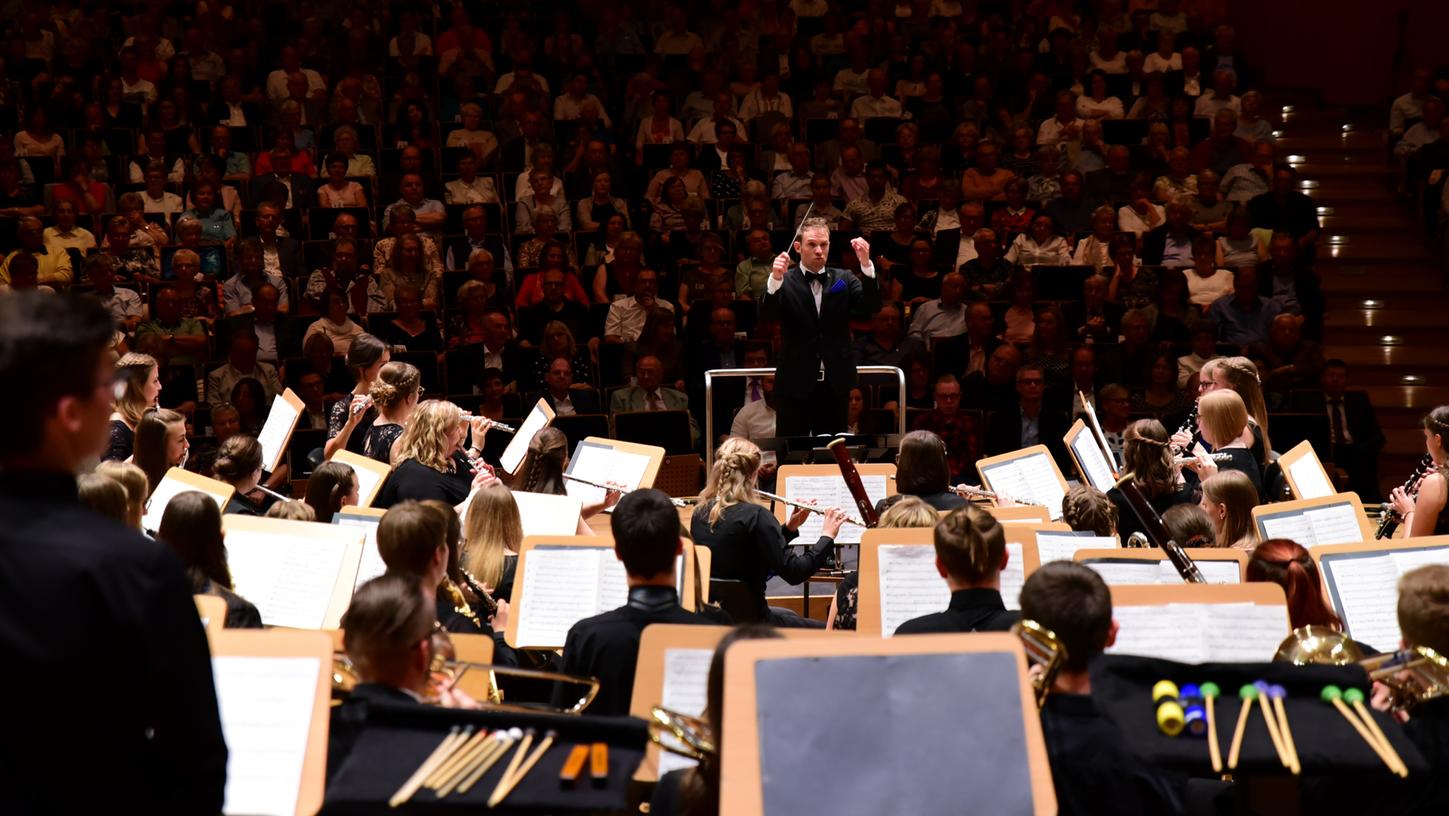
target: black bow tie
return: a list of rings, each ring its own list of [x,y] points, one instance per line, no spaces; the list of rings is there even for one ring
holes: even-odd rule
[[[817,273],[812,273],[801,266],[801,270],[805,278],[807,283],[818,283],[823,287],[829,282],[829,274],[823,270]]]

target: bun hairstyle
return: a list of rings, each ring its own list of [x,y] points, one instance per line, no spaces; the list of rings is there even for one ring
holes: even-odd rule
[[[417,394],[421,377],[419,369],[408,363],[394,360],[384,365],[371,387],[369,394],[374,404],[381,410],[391,410]]]
[[[221,445],[214,463],[214,472],[219,479],[234,485],[248,479],[262,467],[263,450],[256,437],[238,434],[230,437]]]
[[[568,439],[558,428],[546,427],[535,434],[529,444],[524,458],[509,485],[513,490],[558,495],[564,494],[563,474],[568,454]]]
[[[144,390],[152,372],[158,365],[156,359],[148,354],[131,352],[122,356],[115,365],[117,388],[115,404],[115,410],[132,429],[138,425],[142,417],[152,406],[145,401]]]
[[[730,437],[723,442],[716,452],[707,485],[700,495],[700,501],[714,500],[708,516],[710,526],[713,530],[726,509],[732,505],[753,502],[755,478],[761,463],[761,453],[759,447],[749,440],[738,437]]]
[[[1326,626],[1342,631],[1342,622],[1330,608],[1323,595],[1319,572],[1309,552],[1296,542],[1286,539],[1271,539],[1263,542],[1254,549],[1246,566],[1246,579],[1250,582],[1271,582],[1282,586],[1285,591],[1291,627],[1295,629],[1310,625]]]
[[[351,370],[356,378],[360,380],[364,371],[377,363],[387,351],[387,346],[378,338],[370,334],[363,334],[355,337],[347,351],[345,359],[347,367]]]

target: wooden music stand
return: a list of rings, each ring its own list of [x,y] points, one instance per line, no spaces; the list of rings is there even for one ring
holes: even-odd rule
[[[811,465],[784,465],[779,467],[776,478],[777,494],[790,498],[788,490],[789,480],[793,478],[833,478],[841,483],[841,490],[845,494],[844,479],[837,464],[813,464]],[[893,477],[896,473],[896,465],[891,463],[866,463],[856,465],[857,472],[863,479],[867,477],[885,477],[886,489],[885,496],[897,495],[898,491]],[[776,518],[783,525],[795,508],[777,502],[774,510]],[[841,508],[848,515],[858,517],[858,511],[852,501],[842,504]]]
[[[352,506],[344,506],[334,515],[334,519],[340,516],[360,519],[380,520],[385,515],[386,511],[380,508]]]
[[[544,398],[540,398],[535,404],[528,415],[520,425],[499,459],[500,466],[505,473],[513,475],[524,458],[533,437],[540,431],[551,424],[555,417],[555,413]]]
[[[1138,548],[1130,548],[1110,549],[1083,549],[1076,552],[1073,560],[1083,563],[1104,562],[1158,562],[1169,561],[1165,552],[1156,547]],[[1239,583],[1246,583],[1246,570],[1249,554],[1242,550],[1223,548],[1183,548],[1186,555],[1195,562],[1214,561],[1233,561],[1239,565]]]
[[[557,548],[564,547],[607,550],[612,557],[614,542],[612,536],[530,536],[525,538],[520,546],[512,594],[508,600],[510,612],[504,641],[514,648],[538,648],[561,649],[564,644],[527,644],[521,647],[518,642],[518,630],[528,598],[524,590],[527,561],[530,552],[539,547]],[[697,609],[695,583],[692,578],[695,567],[695,546],[686,540],[683,550],[682,580],[683,586],[679,588],[681,607],[692,611]]]
[[[228,538],[228,544],[234,551],[241,535],[250,534],[269,536],[284,536],[294,539],[310,540],[327,539],[345,545],[346,549],[333,584],[324,617],[318,628],[337,628],[351,600],[364,544],[364,531],[356,527],[231,514],[223,516],[223,529]],[[247,590],[238,583],[237,592],[246,598]],[[256,604],[264,601],[259,596],[250,599]]]
[[[1098,438],[1082,419],[1078,418],[1063,437],[1066,447],[1082,478],[1082,482],[1091,486],[1105,493],[1115,486],[1114,467],[1101,450]],[[1079,445],[1087,450],[1078,450]],[[1094,453],[1096,461],[1091,460]]]
[[[325,632],[277,629],[262,630],[232,630],[221,631],[210,639],[212,657],[293,658],[315,659],[318,665],[317,680],[295,815],[306,816],[318,812],[323,802],[326,768],[329,715],[330,710],[332,642]]]
[[[235,489],[232,485],[173,466],[168,470],[159,484],[153,487],[152,494],[146,506],[142,522],[145,529],[152,531],[158,530],[165,510],[171,499],[181,492],[198,491],[206,494],[216,501],[220,509],[224,510],[235,493]]]
[[[1285,478],[1296,499],[1322,498],[1334,495],[1333,483],[1326,470],[1323,466],[1309,440],[1304,440],[1279,457],[1278,462]]]
[[[1047,446],[1039,444],[1015,451],[981,459],[976,462],[976,468],[984,486],[993,492],[1004,492],[1012,499],[1032,499],[1032,496],[1013,496],[1010,491],[1001,491],[993,485],[988,475],[988,471],[996,466],[1038,456],[1043,457],[1059,486],[1063,497],[1068,490],[1068,486]],[[1062,511],[1059,500],[1055,506],[1046,506],[1050,519],[1060,518]]]
[[[1146,585],[1122,585],[1110,587],[1114,607],[1119,606],[1159,606],[1169,604],[1233,604],[1250,603],[1258,605],[1281,606],[1286,607],[1286,598],[1283,590],[1279,585],[1269,582],[1251,582],[1252,583],[1214,585],[1210,584]]]
[[[225,628],[226,604],[224,599],[216,595],[196,594],[193,597],[200,617],[209,639]]]
[[[1263,519],[1289,515],[1300,515],[1305,512],[1316,508],[1347,504],[1351,505],[1358,522],[1363,543],[1374,541],[1374,525],[1370,522],[1356,493],[1346,492],[1312,499],[1303,499],[1259,505],[1252,509],[1252,517],[1260,536],[1264,538],[1270,538],[1264,528]],[[1303,542],[1298,542],[1308,549],[1316,548]]]
[[[287,452],[290,439],[305,409],[304,401],[289,387],[275,397],[266,422],[256,438],[263,448],[263,467],[268,472],[275,472]]]
[[[488,665],[493,662],[495,644],[491,634],[449,633],[449,638],[454,645],[456,661]],[[483,701],[487,699],[489,688],[489,671],[468,670],[456,683],[456,687],[476,700]]]
[[[1018,794],[1030,798],[1031,811],[1039,816],[1055,813],[1057,807],[1039,717],[1021,643],[1015,636],[1005,633],[923,635],[885,640],[872,638],[830,637],[795,640],[751,640],[732,645],[725,669],[724,732],[729,734],[721,758],[721,812],[739,816],[757,816],[765,813],[760,704],[757,682],[762,664],[775,661],[792,661],[804,658],[829,664],[840,658],[899,658],[970,654],[983,656],[1004,653],[1014,662],[1016,685],[1009,693],[1020,705],[982,707],[982,718],[994,715],[1022,725],[1024,757],[1011,757],[1010,762],[1024,759],[1030,786]],[[961,762],[963,774],[990,772],[987,766],[999,758],[975,757]],[[810,778],[805,768],[771,767],[785,779]],[[851,714],[838,711],[820,712],[821,722]],[[972,731],[970,723],[952,724],[955,731]],[[900,787],[918,782],[899,777],[894,783]],[[814,698],[804,693],[798,702],[809,706]],[[920,703],[931,707],[933,701],[925,698]],[[952,754],[952,748],[943,746],[941,751]],[[847,775],[860,769],[846,768]]]
[[[357,473],[358,487],[358,507],[369,508],[391,472],[391,466],[371,458],[343,449],[338,449],[329,460],[349,465]]]
[[[1008,528],[1025,524],[1052,524],[1049,512],[1045,507],[1029,505],[1015,505],[1004,507],[999,507],[992,505],[979,505],[987,512]]]
[[[570,473],[584,449],[582,445],[592,445],[610,448],[617,451],[648,457],[650,461],[644,472],[644,476],[636,488],[652,487],[666,452],[662,447],[629,442],[602,437],[589,436],[585,438],[575,449],[574,454],[570,461]]]
[[[1368,639],[1374,635],[1364,631],[1354,632],[1354,622],[1350,621],[1338,588],[1337,569],[1345,564],[1361,560],[1370,560],[1372,556],[1391,556],[1397,553],[1405,554],[1426,551],[1444,551],[1443,562],[1449,564],[1449,535],[1378,541],[1368,541],[1358,544],[1330,545],[1312,548],[1310,554],[1318,569],[1327,600],[1353,637],[1379,649],[1391,649],[1399,647],[1399,638],[1394,638],[1392,642],[1374,643]],[[1388,584],[1382,588],[1386,595],[1383,616],[1393,619],[1392,626],[1397,631],[1394,584]]]

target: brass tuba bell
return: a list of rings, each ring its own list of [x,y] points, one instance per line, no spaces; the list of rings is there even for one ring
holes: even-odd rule
[[[1039,709],[1044,705],[1055,678],[1067,658],[1066,649],[1054,632],[1029,619],[1022,619],[1012,627],[1011,631],[1022,641],[1029,664],[1034,667],[1039,667],[1039,671],[1031,677],[1037,705]]]
[[[1449,693],[1449,659],[1429,647],[1419,646],[1364,658],[1361,648],[1345,634],[1325,626],[1308,626],[1295,629],[1280,645],[1274,658],[1275,662],[1288,662],[1298,665],[1359,665],[1367,672],[1370,680],[1386,687],[1392,692],[1391,708],[1396,711],[1410,709],[1424,702]]]

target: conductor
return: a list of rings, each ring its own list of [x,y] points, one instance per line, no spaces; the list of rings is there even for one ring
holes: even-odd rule
[[[845,269],[826,267],[830,243],[828,222],[820,218],[805,218],[792,248],[800,254],[800,263],[792,265],[788,251],[776,256],[760,309],[761,319],[780,321],[782,346],[778,361],[775,391],[777,399],[777,435],[782,436],[832,434],[846,429],[847,393],[857,384],[857,373],[851,358],[850,318],[871,316],[879,307],[879,295],[868,241],[862,238],[852,239],[851,246],[860,262],[860,278]]]

